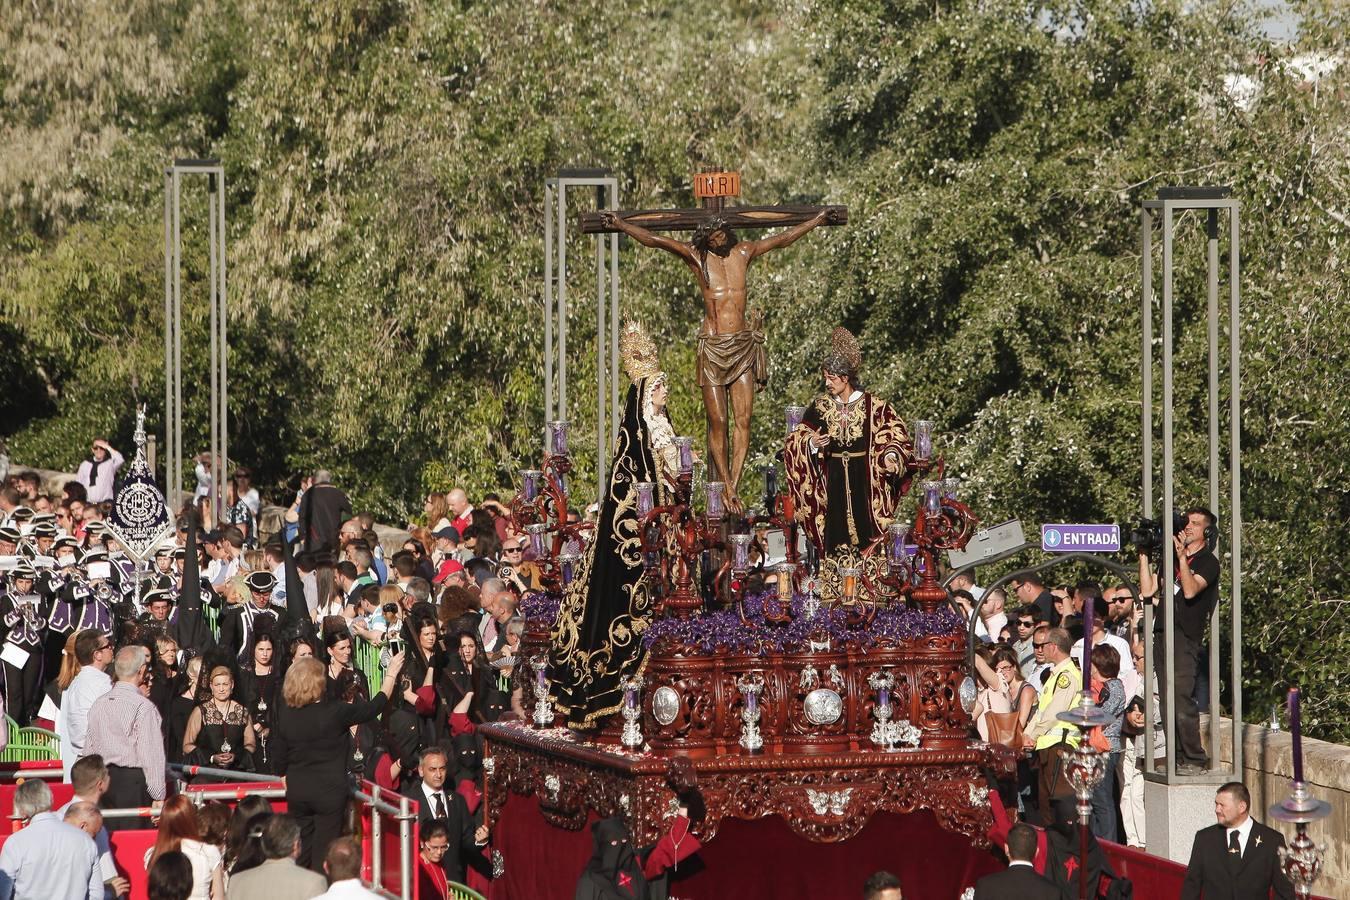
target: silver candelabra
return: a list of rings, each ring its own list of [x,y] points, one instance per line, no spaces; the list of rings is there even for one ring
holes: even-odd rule
[[[640,726],[641,712],[640,693],[642,682],[639,677],[630,676],[622,680],[621,685],[624,691],[624,704],[622,708],[624,724],[620,742],[623,746],[632,749],[638,749],[643,746],[644,740]]]
[[[1315,844],[1307,833],[1309,824],[1331,814],[1330,804],[1312,797],[1305,782],[1294,781],[1290,796],[1270,808],[1270,818],[1295,824],[1297,833],[1287,847],[1282,847],[1279,851],[1282,869],[1293,886],[1297,897],[1310,898],[1313,885],[1320,874],[1324,856],[1322,849]]]
[[[536,674],[533,688],[536,700],[533,716],[533,721],[536,727],[541,729],[551,727],[554,719],[554,712],[549,697],[549,684],[547,676],[547,658],[542,655],[531,658]]]
[[[752,754],[759,753],[764,746],[759,727],[760,713],[758,706],[759,697],[763,690],[765,683],[763,676],[757,672],[750,672],[735,683],[741,692],[743,699],[743,706],[741,714],[742,724],[742,735],[739,741],[740,746]]]
[[[906,719],[891,721],[894,709],[891,703],[891,692],[894,686],[894,676],[889,670],[881,670],[869,676],[868,683],[877,693],[877,702],[873,710],[876,720],[870,737],[872,742],[887,752],[895,751],[900,746],[918,747],[922,733]]]
[[[1090,691],[1084,690],[1081,694],[1081,702],[1077,707],[1058,714],[1057,719],[1077,726],[1080,731],[1080,743],[1064,761],[1065,773],[1075,792],[1079,822],[1079,900],[1087,900],[1088,884],[1088,843],[1093,792],[1104,776],[1109,759],[1091,746],[1087,733],[1091,727],[1108,725],[1113,719],[1110,715],[1096,706]]]

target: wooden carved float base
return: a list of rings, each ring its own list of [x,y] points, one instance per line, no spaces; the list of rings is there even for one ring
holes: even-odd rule
[[[857,834],[875,813],[930,810],[944,829],[966,836],[976,847],[987,847],[986,832],[991,823],[986,776],[1010,777],[1016,761],[1011,753],[1003,748],[973,741],[957,747],[905,749],[896,751],[860,750],[826,753],[723,754],[691,759],[707,809],[706,818],[694,831],[704,843],[714,838],[721,822],[729,817],[749,820],[778,815],[800,836],[815,842],[841,842]],[[655,842],[677,803],[667,781],[671,757],[649,752],[631,752],[615,745],[587,742],[564,728],[536,729],[520,722],[504,722],[483,726],[487,818],[493,826],[509,794],[537,797],[545,820],[557,827],[574,830],[584,827],[590,816],[626,816],[638,846]]]

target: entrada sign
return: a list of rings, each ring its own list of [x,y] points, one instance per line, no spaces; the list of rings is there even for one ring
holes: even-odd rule
[[[1119,526],[1115,524],[1043,524],[1042,529],[1042,549],[1047,552],[1118,552],[1121,547]]]

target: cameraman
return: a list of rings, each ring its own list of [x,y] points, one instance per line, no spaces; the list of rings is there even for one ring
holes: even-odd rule
[[[1173,535],[1175,596],[1179,601],[1173,605],[1175,685],[1166,684],[1164,616],[1158,613],[1154,625],[1154,665],[1158,683],[1164,728],[1170,724],[1167,707],[1172,697],[1176,697],[1176,761],[1178,774],[1193,775],[1207,771],[1209,762],[1201,742],[1198,708],[1193,696],[1201,660],[1201,651],[1209,618],[1218,601],[1219,562],[1214,553],[1212,538],[1217,537],[1217,517],[1205,507],[1193,507],[1185,511],[1185,525]],[[1140,548],[1140,595],[1156,605],[1159,589],[1148,549]]]

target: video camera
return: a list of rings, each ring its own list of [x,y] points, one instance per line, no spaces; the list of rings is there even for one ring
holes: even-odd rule
[[[1165,536],[1161,521],[1146,518],[1141,518],[1138,523],[1132,530],[1130,536],[1131,541],[1141,553],[1156,554],[1161,552]],[[1188,519],[1186,515],[1174,512],[1172,524],[1172,532],[1173,536],[1180,534],[1186,527],[1188,523]]]

